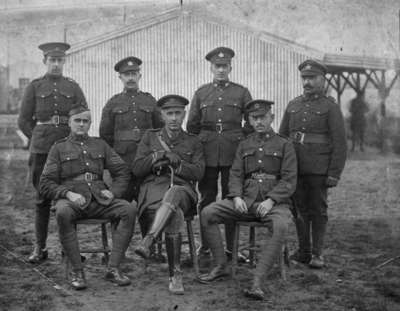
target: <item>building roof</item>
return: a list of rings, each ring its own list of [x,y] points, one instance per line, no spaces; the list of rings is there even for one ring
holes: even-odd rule
[[[377,57],[357,56],[334,54],[325,54],[318,50],[278,36],[262,30],[235,22],[228,19],[222,19],[207,12],[197,10],[189,11],[175,8],[170,10],[144,18],[138,19],[135,23],[113,31],[73,45],[68,54],[73,54],[86,49],[110,40],[125,36],[125,35],[175,19],[181,16],[190,14],[209,23],[226,25],[233,29],[245,32],[257,38],[262,41],[271,42],[283,47],[291,49],[304,54],[310,57],[322,60],[328,68],[328,73],[347,72],[365,72],[365,70],[393,70],[400,71],[400,59],[381,58]]]
[[[322,60],[328,68],[328,73],[347,72],[363,72],[366,70],[391,70],[400,71],[400,59],[383,58],[363,56],[340,55],[338,54],[325,54]]]
[[[262,41],[275,43],[279,45],[310,56],[316,58],[322,58],[324,54],[318,50],[275,35],[262,30],[235,22],[228,19],[221,19],[221,17],[213,16],[208,12],[197,10],[189,11],[175,8],[170,10],[144,18],[138,19],[135,23],[105,34],[100,35],[88,40],[73,44],[68,54],[72,54],[93,46],[100,44],[109,40],[118,38],[131,33],[166,22],[170,20],[178,18],[184,15],[191,15],[197,17],[202,20],[209,23],[229,26],[230,28],[244,32],[257,38]]]

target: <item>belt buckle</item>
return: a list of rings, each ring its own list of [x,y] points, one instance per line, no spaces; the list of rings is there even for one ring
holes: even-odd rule
[[[52,117],[52,121],[54,125],[59,125],[60,123],[60,117],[59,115],[55,115]]]
[[[296,133],[295,131],[294,137],[295,141],[301,144],[304,144],[304,141],[305,133],[298,131]]]
[[[215,127],[216,131],[216,132],[221,133],[223,131],[223,127],[222,123],[216,123]]]
[[[88,182],[93,181],[93,174],[89,172],[86,172],[85,175],[85,181],[86,181]]]

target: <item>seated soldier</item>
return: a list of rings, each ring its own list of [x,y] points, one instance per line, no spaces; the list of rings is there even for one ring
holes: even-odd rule
[[[198,280],[203,283],[208,283],[227,275],[226,258],[218,225],[228,220],[233,221],[260,221],[267,224],[272,232],[272,236],[262,248],[254,275],[252,287],[244,291],[246,296],[256,299],[264,299],[264,293],[261,288],[261,279],[271,267],[279,254],[286,237],[289,221],[291,217],[290,206],[290,197],[296,189],[297,166],[294,148],[291,142],[275,133],[271,127],[274,116],[270,109],[273,102],[262,100],[252,100],[245,105],[249,116],[250,123],[256,131],[239,144],[230,174],[229,181],[229,192],[228,199],[218,201],[207,206],[201,213],[201,225],[213,255],[216,266],[207,274],[199,275]]]
[[[198,197],[195,188],[196,182],[202,178],[205,166],[202,145],[197,137],[184,131],[181,126],[185,116],[185,107],[188,103],[187,99],[178,95],[168,95],[161,98],[158,102],[165,125],[162,129],[154,130],[148,130],[144,135],[138,147],[137,154],[133,166],[134,175],[143,179],[138,198],[139,217],[152,218],[152,224],[146,235],[135,250],[137,254],[146,259],[150,256],[150,248],[157,237],[165,230],[165,239],[169,271],[169,292],[176,294],[183,294],[184,290],[182,282],[182,275],[180,267],[181,233],[184,226],[184,215],[195,212]],[[171,170],[173,170],[173,184],[171,184]]]
[[[78,219],[95,218],[110,219],[118,223],[113,236],[113,245],[108,268],[105,278],[110,281],[120,286],[129,285],[130,281],[128,277],[123,275],[119,269],[120,263],[130,242],[133,232],[136,214],[136,202],[129,203],[125,200],[119,199],[126,189],[130,176],[129,168],[108,144],[103,139],[87,136],[91,123],[91,113],[86,107],[78,107],[70,111],[69,125],[71,129],[70,135],[54,144],[50,151],[40,182],[40,193],[55,202],[56,218],[58,226],[60,242],[67,259],[71,261],[72,269],[71,285],[75,290],[83,289],[87,287],[80,254],[76,231],[73,222]],[[108,190],[102,178],[104,169],[108,169],[113,179],[112,188]]]

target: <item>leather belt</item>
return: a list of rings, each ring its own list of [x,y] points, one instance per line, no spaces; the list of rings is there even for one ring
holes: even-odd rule
[[[289,137],[290,137],[293,142],[300,143],[300,144],[309,143],[327,144],[331,141],[330,140],[329,136],[325,134],[307,133],[306,133],[298,131],[294,132],[291,132]]]
[[[201,127],[202,130],[214,131],[220,133],[224,131],[233,130],[237,130],[242,128],[240,123],[227,123],[217,122],[219,123],[211,124],[202,124]]]
[[[252,172],[254,173],[250,173],[247,175],[247,179],[266,180],[277,180],[278,178],[279,177],[275,175],[262,172]]]
[[[68,123],[69,117],[66,116],[54,115],[48,120],[46,121],[38,121],[37,120],[36,125],[56,125],[56,126],[61,124],[62,125],[67,125]]]
[[[92,173],[88,172],[86,172],[86,173],[78,175],[70,179],[70,180],[75,181],[85,181],[89,182],[92,181],[101,180],[101,177],[97,174]]]
[[[142,130],[138,128],[134,128],[136,129],[126,130],[119,130],[114,133],[115,140],[124,141],[129,141],[136,140],[140,137]]]

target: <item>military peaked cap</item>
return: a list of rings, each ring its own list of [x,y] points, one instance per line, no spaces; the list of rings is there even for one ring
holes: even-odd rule
[[[130,56],[119,61],[115,64],[114,69],[117,72],[122,73],[130,71],[139,71],[140,69],[140,65],[142,64],[142,60],[136,57]]]
[[[172,107],[177,108],[183,108],[183,110],[187,104],[188,106],[189,101],[185,97],[178,95],[172,94],[161,97],[158,101],[157,104],[161,109],[172,108]]]
[[[49,43],[45,43],[38,46],[39,49],[43,51],[44,56],[64,56],[67,54],[65,53],[70,47],[70,45],[66,43],[62,42],[47,42]]]
[[[302,76],[312,75],[325,75],[327,72],[327,67],[321,62],[316,60],[310,59],[308,59],[299,65],[298,68],[300,71]]]
[[[235,54],[233,50],[227,47],[217,47],[208,53],[205,58],[212,63],[217,64],[230,64],[231,60],[234,56]]]

